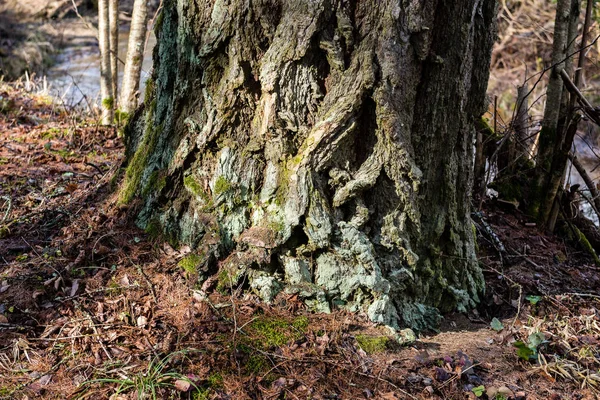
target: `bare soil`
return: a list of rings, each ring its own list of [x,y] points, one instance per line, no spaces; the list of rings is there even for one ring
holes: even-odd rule
[[[152,238],[131,224],[132,210],[118,206],[116,200],[124,147],[115,130],[99,127],[95,122],[55,106],[47,98],[33,95],[14,85],[0,85],[0,398],[15,399],[134,399],[138,398],[177,399],[476,399],[598,399],[600,356],[599,270],[586,252],[558,237],[543,235],[515,210],[506,210],[493,203],[485,204],[483,218],[476,217],[481,261],[489,286],[480,308],[467,315],[447,315],[440,332],[421,333],[416,342],[402,347],[389,337],[389,330],[368,322],[364,315],[336,311],[328,315],[309,313],[294,296],[280,295],[271,306],[260,302],[256,296],[216,284],[214,277],[200,285],[195,269],[185,262],[190,248],[173,248],[160,238]]]

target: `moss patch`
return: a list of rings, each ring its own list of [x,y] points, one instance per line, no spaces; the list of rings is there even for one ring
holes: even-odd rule
[[[160,223],[156,220],[154,219],[150,221],[149,221],[145,229],[145,232],[150,236],[154,238],[155,238],[159,237],[162,231]]]
[[[308,325],[308,318],[301,316],[296,318],[291,322],[281,318],[277,318],[263,317],[256,320],[249,325],[249,333],[254,339],[254,344],[256,348],[267,349],[274,347],[279,347],[293,341],[301,339],[307,331]]]
[[[238,351],[247,354],[248,358],[245,364],[245,367],[248,373],[256,375],[263,373],[269,369],[270,365],[269,361],[266,356],[262,354],[243,344],[239,344],[237,348]]]
[[[142,190],[142,196],[146,197],[153,192],[160,192],[166,185],[166,176],[162,171],[158,170],[153,172],[148,179],[147,183]]]
[[[187,274],[193,274],[197,273],[197,269],[201,262],[201,257],[196,254],[189,254],[178,262],[178,266],[184,270]]]
[[[114,106],[114,99],[113,97],[109,97],[102,100],[102,104],[105,108],[110,109],[112,109]]]
[[[119,196],[119,204],[129,204],[139,189],[142,177],[148,163],[149,158],[155,148],[162,129],[162,125],[158,127],[153,127],[153,113],[152,109],[147,112],[149,112],[146,123],[147,128],[142,142],[130,161],[125,174],[125,178]]]
[[[370,354],[382,352],[386,350],[389,344],[390,340],[387,336],[369,336],[360,334],[355,337],[355,338],[360,347],[367,353]]]
[[[232,189],[233,185],[232,183],[227,180],[224,176],[219,176],[216,181],[214,187],[214,195],[217,196],[228,191]]]
[[[577,240],[582,247],[586,251],[593,257],[596,264],[596,265],[600,265],[600,259],[597,254],[593,247],[583,232],[580,231],[577,227],[573,226],[573,228],[578,236]]]
[[[208,383],[210,387],[215,388],[221,388],[223,385],[223,377],[220,373],[216,372],[211,374],[208,378]]]
[[[149,106],[153,98],[154,93],[155,89],[155,84],[154,79],[150,78],[145,81],[144,101],[146,106]]]

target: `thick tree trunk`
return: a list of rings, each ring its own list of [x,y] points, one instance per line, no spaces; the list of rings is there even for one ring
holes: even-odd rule
[[[151,232],[160,231],[173,241],[189,244],[206,263],[198,266],[211,274],[218,267],[225,284],[243,281],[268,301],[281,289],[296,293],[316,310],[329,310],[332,305],[366,312],[373,321],[394,325],[399,321],[418,329],[435,326],[439,312],[474,307],[483,289],[483,278],[475,256],[469,197],[473,174],[474,121],[483,113],[491,49],[494,40],[495,0],[414,1],[384,0],[358,1],[306,0],[219,1],[179,2],[167,0],[159,23],[154,76],[143,117],[133,118],[128,128],[130,149],[137,149],[129,162],[120,198],[124,204],[142,195],[138,224]]]
[[[113,123],[114,101],[114,94],[112,91],[110,57],[109,10],[108,0],[98,0],[98,36],[101,61],[100,70],[101,74],[100,81],[101,96],[102,116],[102,124],[109,125]]]
[[[147,8],[147,0],[135,0],[129,36],[127,54],[125,64],[120,102],[121,112],[130,113],[138,106],[138,92],[144,53],[147,28],[148,13]]]

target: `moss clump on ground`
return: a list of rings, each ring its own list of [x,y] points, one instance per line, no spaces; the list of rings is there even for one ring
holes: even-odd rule
[[[245,354],[247,358],[244,364],[246,372],[254,375],[263,374],[273,368],[273,363],[264,352],[274,348],[284,346],[304,337],[308,330],[309,322],[308,318],[304,316],[300,316],[291,320],[280,317],[260,316],[243,328],[245,335],[241,338],[241,342],[236,347],[236,351]],[[222,384],[223,379],[221,375],[217,373],[210,376],[208,380],[210,387],[217,388]]]
[[[301,315],[290,322],[282,318],[275,318],[263,317],[256,320],[250,324],[249,333],[254,339],[256,347],[267,349],[284,345],[292,341],[298,340],[302,338],[306,332],[308,327],[308,319]]]
[[[193,274],[197,273],[198,267],[202,261],[200,256],[196,254],[189,254],[182,259],[178,262],[178,266],[184,270],[188,274]]]
[[[217,283],[216,290],[220,293],[224,294],[227,290],[229,288],[232,286],[232,278],[228,270],[224,268],[219,271],[217,278]]]
[[[268,360],[266,356],[258,352],[252,348],[247,345],[243,344],[239,344],[237,347],[237,351],[248,355],[245,367],[248,373],[253,374],[259,374],[263,373],[268,370],[270,365]]]
[[[506,178],[493,183],[488,186],[495,190],[499,193],[499,197],[504,200],[509,201],[521,201],[523,198],[522,183],[518,180],[511,177],[510,179]]]
[[[367,353],[370,354],[382,352],[386,350],[390,342],[390,338],[386,336],[370,336],[361,334],[356,336],[355,338],[360,347]]]
[[[223,376],[218,372],[213,372],[208,378],[208,383],[211,388],[221,388],[223,385]]]

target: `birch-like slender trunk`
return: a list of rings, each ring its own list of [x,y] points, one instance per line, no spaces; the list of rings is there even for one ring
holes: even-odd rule
[[[110,45],[110,54],[111,76],[111,83],[114,102],[113,106],[116,110],[118,107],[117,101],[118,87],[118,34],[119,30],[118,9],[119,0],[109,0],[109,15],[110,35],[109,39]]]
[[[102,124],[109,125],[112,123],[114,114],[114,96],[112,92],[111,76],[110,53],[109,26],[109,13],[108,0],[98,0],[98,13],[99,17],[98,28],[98,36],[101,59],[101,77],[100,81],[102,112]]]
[[[132,18],[125,65],[120,102],[121,111],[125,113],[130,113],[136,108],[138,99],[137,92],[138,92],[146,38],[148,14],[147,9],[147,0],[135,0]]]

